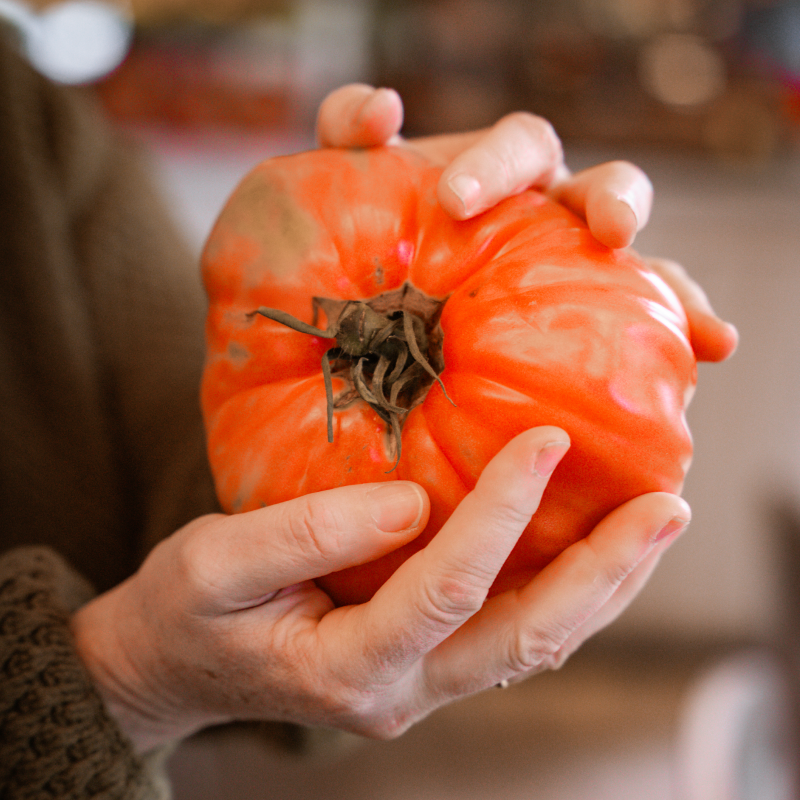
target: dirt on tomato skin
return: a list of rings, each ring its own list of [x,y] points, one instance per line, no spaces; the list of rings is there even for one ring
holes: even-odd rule
[[[269,271],[278,278],[284,278],[295,273],[298,263],[313,246],[318,236],[318,226],[312,216],[298,205],[280,184],[264,177],[257,172],[244,181],[240,189],[245,202],[239,202],[223,211],[222,219],[235,233],[240,232],[256,241],[258,252],[268,254],[266,265]],[[257,277],[261,279],[264,263],[259,263]]]
[[[227,351],[228,357],[232,365],[239,368],[244,367],[251,357],[251,353],[244,347],[240,344],[235,342],[230,342]]]

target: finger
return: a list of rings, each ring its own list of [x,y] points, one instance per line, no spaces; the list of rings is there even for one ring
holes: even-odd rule
[[[666,259],[649,257],[645,259],[649,267],[664,279],[678,297],[686,312],[689,322],[691,343],[698,361],[717,362],[725,360],[735,352],[738,344],[738,332],[733,325],[719,318],[715,313],[703,289],[691,279],[684,268],[676,262]]]
[[[404,563],[368,604],[359,609],[363,614],[357,633],[363,637],[365,651],[385,669],[393,668],[400,673],[449,635],[481,607],[496,576],[538,506],[549,477],[570,445],[567,435],[558,428],[543,427],[528,431],[513,439],[485,468],[474,489],[460,504],[445,525],[426,547]]]
[[[604,605],[583,624],[579,626],[568,636],[559,650],[557,656],[546,665],[539,665],[531,670],[507,679],[507,683],[512,684],[523,681],[538,674],[546,667],[555,668],[562,664],[578,650],[582,644],[616,620],[635,598],[647,582],[657,566],[663,553],[660,542],[631,572],[621,583]],[[671,538],[665,548],[672,542]]]
[[[429,500],[420,486],[406,481],[392,481],[384,483],[357,485],[312,494],[262,509],[226,517],[218,516],[190,531],[181,549],[182,558],[205,597],[209,612],[217,614],[261,604],[280,590],[319,576],[380,557],[414,538],[425,527],[429,509]]]
[[[586,220],[593,235],[602,243],[613,248],[627,247],[632,243],[637,232],[643,228],[648,221],[652,205],[653,187],[647,175],[635,165],[622,161],[605,163],[579,172],[559,183],[551,189],[551,195]]]
[[[374,88],[365,84],[350,84],[332,92],[322,101],[317,118],[317,139],[320,147],[367,147],[384,145],[400,132],[403,120],[403,108],[401,99],[394,90],[386,88]]]
[[[472,131],[461,132],[413,138],[404,140],[404,146],[422,155],[434,164],[444,167],[468,149],[477,145],[489,130],[487,129],[480,129]]]
[[[592,615],[568,637],[561,649],[559,656],[561,661],[576,651],[587,640],[612,623],[626,610],[646,584],[664,554],[686,531],[688,524],[683,524],[683,518],[678,516],[678,521],[668,527],[644,559],[631,570],[611,596],[596,613]]]
[[[629,606],[644,587],[655,570],[663,554],[685,530],[684,526],[658,543],[642,561],[632,569],[605,603],[566,639],[560,650],[558,658],[562,661],[576,651],[583,643],[614,622]]]
[[[603,609],[621,585],[660,543],[677,536],[690,520],[690,510],[684,501],[674,495],[654,493],[636,498],[615,510],[600,523],[589,536],[568,548],[521,590],[505,593],[489,600],[482,610],[427,658],[428,686],[435,686],[438,693],[453,697],[473,692],[511,678],[559,665],[581,630],[587,637],[594,629],[592,619]]]
[[[531,186],[544,188],[550,185],[564,163],[561,143],[553,128],[546,120],[528,113],[518,112],[506,116],[488,130],[450,139],[452,160],[443,172],[438,187],[438,197],[445,210],[456,219],[469,218],[493,206],[503,199],[518,194]]]

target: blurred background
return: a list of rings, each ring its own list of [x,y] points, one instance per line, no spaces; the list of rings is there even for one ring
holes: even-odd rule
[[[712,154],[724,159],[765,161],[797,142],[800,119],[800,7],[794,0],[419,0],[132,0],[119,11],[132,14],[138,29],[125,62],[99,84],[109,108],[121,121],[190,127],[219,125],[254,130],[264,126],[305,127],[324,93],[348,79],[367,80],[396,87],[406,99],[408,135],[475,128],[517,108],[532,108],[553,122],[565,140],[660,146]]]
[[[80,82],[100,97],[111,118],[140,142],[196,251],[228,194],[247,170],[262,158],[312,147],[314,111],[327,91],[352,80],[395,87],[405,98],[407,136],[480,127],[515,109],[527,109],[550,119],[561,136],[573,170],[615,157],[632,160],[648,170],[657,192],[653,215],[636,248],[681,261],[707,290],[719,314],[738,325],[743,341],[735,358],[721,366],[701,366],[699,388],[689,414],[697,451],[685,493],[695,512],[690,531],[667,556],[636,604],[617,623],[584,647],[561,671],[442,710],[397,742],[346,747],[322,759],[286,758],[244,735],[200,736],[182,746],[172,761],[177,798],[276,798],[570,800],[719,800],[799,798],[796,693],[800,682],[800,201],[800,0],[208,0],[141,0],[95,7],[77,28],[93,32],[84,40],[65,22],[31,58],[60,80]],[[10,0],[1,0],[0,13],[19,18]]]

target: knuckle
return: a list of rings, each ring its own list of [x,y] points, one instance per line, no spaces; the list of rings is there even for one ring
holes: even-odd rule
[[[387,699],[379,686],[361,688],[348,684],[334,682],[333,686],[329,683],[324,690],[320,688],[316,695],[316,704],[323,712],[325,719],[334,721],[338,727],[368,738],[380,741],[390,741],[399,737],[409,729],[414,721],[408,710],[404,706],[387,703]]]
[[[492,577],[481,574],[478,570],[472,571],[450,568],[445,572],[431,573],[427,580],[421,583],[420,593],[417,603],[419,614],[436,628],[449,628],[457,626],[479,611],[485,600]]]
[[[603,596],[618,586],[629,575],[635,564],[622,548],[610,546],[590,535],[578,542],[571,548],[564,551],[564,559],[576,582],[582,586],[592,588],[592,596]]]
[[[181,532],[177,541],[178,546],[171,549],[171,570],[177,584],[185,586],[190,590],[203,595],[213,600],[215,596],[222,593],[218,571],[219,560],[214,537],[208,536],[202,528],[195,527]]]
[[[565,648],[563,647],[548,657],[542,662],[541,669],[551,671],[556,671],[562,668],[570,658],[570,652]]]
[[[562,156],[562,143],[554,127],[548,120],[528,112],[513,112],[509,117],[511,123],[519,127],[522,132],[539,146],[545,149],[551,155],[557,157]]]
[[[505,531],[512,531],[521,533],[531,520],[533,509],[529,508],[525,509],[521,509],[515,504],[508,502],[494,502],[492,512],[492,519],[494,526],[498,529]]]
[[[485,507],[491,507],[491,527],[496,531],[521,533],[529,523],[538,503],[532,502],[531,498],[527,493],[521,494],[517,491],[509,491],[506,497],[499,497],[479,483],[473,491],[478,503]]]
[[[628,576],[636,565],[631,559],[620,552],[614,552],[612,557],[597,546],[593,538],[589,537],[583,541],[588,558],[582,558],[579,564],[582,568],[584,585],[593,584],[597,593],[605,595],[617,588]]]
[[[370,729],[370,737],[377,740],[386,742],[396,740],[406,732],[411,726],[411,722],[393,714],[392,716],[383,718]]]
[[[571,550],[565,551],[565,560],[576,583],[587,588],[587,604],[585,613],[589,613],[593,605],[604,601],[629,575],[635,564],[621,552],[609,552],[599,548],[592,537],[580,541]]]
[[[631,162],[623,159],[617,159],[606,162],[605,166],[607,170],[622,171],[644,176],[645,174],[640,168]]]
[[[345,525],[343,510],[329,503],[321,502],[315,497],[306,497],[285,510],[284,529],[291,549],[304,557],[316,560],[326,560],[339,550]]]
[[[379,741],[391,741],[397,739],[411,727],[414,721],[408,712],[401,707],[391,706],[387,708],[378,700],[377,696],[362,698],[360,703],[350,709],[352,721],[348,726],[354,733]]]
[[[610,162],[607,166],[609,170],[618,174],[625,176],[630,184],[638,184],[638,188],[644,188],[651,192],[653,188],[650,179],[645,171],[637,165],[627,160],[615,160]]]
[[[501,122],[506,135],[499,155],[500,165],[506,183],[514,190],[525,188],[530,181],[532,168],[537,174],[545,164],[549,167],[542,176],[536,175],[537,179],[544,178],[546,182],[563,161],[563,150],[561,141],[552,125],[546,120],[528,112],[518,111],[505,116]]]
[[[517,673],[524,673],[559,668],[566,659],[566,655],[563,651],[563,646],[570,632],[559,625],[544,626],[538,625],[521,629],[510,639],[508,655],[508,668]]]

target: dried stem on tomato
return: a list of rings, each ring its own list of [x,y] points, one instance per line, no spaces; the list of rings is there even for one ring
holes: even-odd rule
[[[327,317],[328,325],[325,330],[299,320],[284,311],[262,307],[250,313],[249,318],[258,314],[305,334],[336,341],[336,345],[323,354],[322,365],[327,401],[327,434],[329,443],[333,441],[333,411],[359,398],[368,404],[389,427],[395,446],[396,458],[394,470],[401,456],[401,425],[411,409],[422,402],[434,381],[438,383],[448,400],[452,402],[439,375],[442,370],[440,315],[444,302],[432,299],[406,282],[401,288],[378,296],[368,301],[347,301],[313,297],[314,324],[321,309]],[[337,397],[333,397],[332,376],[343,377],[349,387]]]

